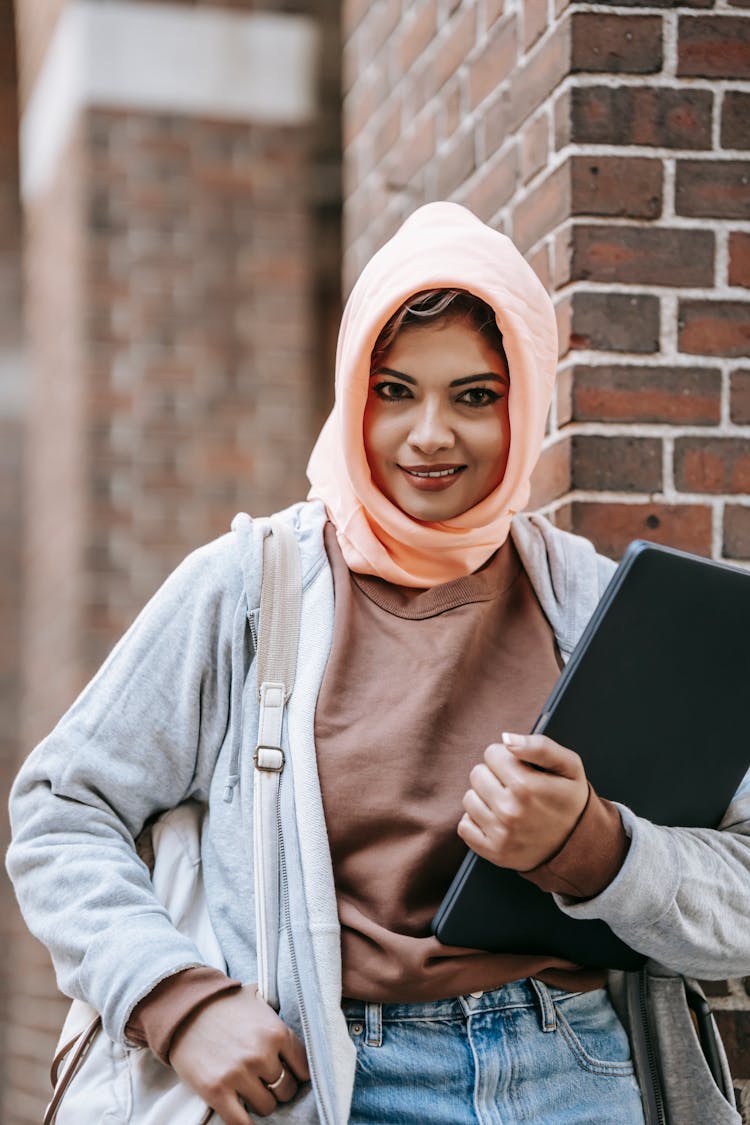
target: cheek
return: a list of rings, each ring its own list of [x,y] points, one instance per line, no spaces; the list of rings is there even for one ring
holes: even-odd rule
[[[488,420],[487,425],[477,443],[488,463],[496,463],[506,460],[510,442],[510,430],[507,410]]]
[[[365,410],[363,425],[363,433],[364,447],[367,461],[372,471],[376,472],[387,452],[388,440],[388,420],[384,417],[377,401],[370,400]]]

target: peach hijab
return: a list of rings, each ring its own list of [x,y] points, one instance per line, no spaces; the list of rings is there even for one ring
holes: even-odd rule
[[[308,498],[323,500],[350,570],[379,577],[398,585],[425,589],[476,571],[507,538],[511,519],[529,500],[529,478],[540,453],[557,364],[557,333],[553,304],[537,277],[509,239],[484,224],[468,210],[454,203],[438,202],[419,207],[369,262],[354,286],[343,313],[336,356],[335,404],[312,451],[307,471],[311,486]],[[510,370],[509,408],[511,443],[505,476],[496,489],[471,509],[443,523],[425,523],[412,518],[387,499],[372,481],[363,442],[363,417],[368,392],[371,351],[384,324],[409,296],[428,288],[465,288],[494,308]]]

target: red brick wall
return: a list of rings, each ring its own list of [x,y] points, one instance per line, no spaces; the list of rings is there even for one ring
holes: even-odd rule
[[[535,477],[532,503],[617,557],[630,539],[641,536],[750,565],[750,127],[750,13],[744,0],[714,10],[714,0],[643,5],[636,0],[615,13],[606,2],[580,10],[562,0],[431,0],[408,6],[394,0],[345,0],[344,16],[345,287],[349,287],[364,263],[415,206],[433,199],[452,198],[515,239],[554,297],[560,326],[560,377],[545,450]],[[750,1005],[745,983],[736,981],[712,989],[750,1122]]]
[[[345,273],[348,286],[367,258],[415,205],[433,198],[453,198],[513,237],[556,298],[561,332],[561,380],[549,444],[536,478],[535,504],[559,509],[559,521],[592,537],[602,549],[617,556],[636,535],[676,543],[699,552],[750,562],[750,461],[746,379],[750,348],[748,111],[750,94],[732,85],[748,79],[750,18],[743,12],[716,14],[685,8],[612,14],[605,5],[584,12],[529,0],[522,4],[428,3],[404,8],[385,0],[369,5],[352,0],[345,7]]]

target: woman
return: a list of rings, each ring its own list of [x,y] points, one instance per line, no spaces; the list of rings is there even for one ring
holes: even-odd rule
[[[289,706],[281,803],[290,912],[278,959],[279,1014],[256,993],[256,980],[250,817],[258,707],[252,672],[264,528],[239,516],[232,533],[192,554],[164,584],[73,707],[24,765],[11,798],[15,835],[8,862],[30,927],[51,949],[62,990],[92,1002],[112,1039],[149,1046],[230,1125],[245,1125],[254,1114],[297,1122],[592,1122],[641,1123],[644,1117],[627,1038],[600,974],[548,956],[496,955],[440,945],[428,927],[466,847],[539,883],[573,916],[603,918],[622,939],[673,971],[719,977],[749,972],[750,937],[744,920],[750,862],[748,796],[738,793],[720,832],[661,828],[597,797],[575,752],[528,731],[614,569],[585,541],[522,515],[552,393],[557,353],[554,308],[537,279],[509,241],[454,204],[432,204],[418,210],[364,269],[344,312],[337,356],[336,404],[310,458],[310,499],[282,514],[300,545],[303,593],[297,681]],[[205,967],[191,942],[174,930],[132,845],[148,818],[191,797],[209,802],[202,852],[207,897],[230,977]],[[687,1096],[682,1123],[739,1120],[687,1049],[690,1022],[666,983],[662,1015],[694,1074],[668,1074]]]

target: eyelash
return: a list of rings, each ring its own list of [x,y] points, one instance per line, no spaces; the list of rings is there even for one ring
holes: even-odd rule
[[[465,405],[474,409],[480,409],[493,404],[500,399],[502,395],[488,388],[474,387],[461,392],[456,401],[461,405]],[[382,382],[374,385],[374,391],[383,402],[394,403],[408,400],[412,396],[405,385],[395,382]],[[462,400],[464,395],[479,394],[485,396],[481,402]],[[397,388],[408,393],[393,396],[385,392],[389,388]]]

